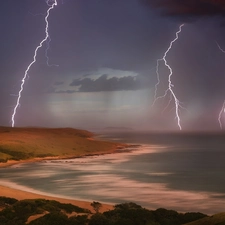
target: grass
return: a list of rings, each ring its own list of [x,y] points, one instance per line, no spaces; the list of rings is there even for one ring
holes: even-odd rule
[[[8,160],[19,160],[30,159],[40,157],[42,158],[47,157],[54,157],[56,156],[64,158],[73,157],[79,157],[79,156],[104,153],[117,149],[118,143],[113,143],[105,141],[93,140],[92,138],[93,134],[89,132],[84,130],[80,130],[69,128],[22,128],[0,127],[0,162],[5,162]]]

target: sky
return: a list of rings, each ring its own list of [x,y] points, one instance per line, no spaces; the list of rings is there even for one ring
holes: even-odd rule
[[[225,97],[225,53],[220,50],[225,49],[225,3],[221,0],[76,0],[57,0],[58,4],[51,10],[49,18],[49,32],[51,39],[50,46],[48,50],[49,66],[46,60],[46,42],[37,53],[37,61],[29,70],[15,118],[15,126],[70,127],[93,130],[102,129],[106,127],[125,127],[137,130],[168,131],[179,131],[176,115],[174,100],[169,93],[165,98],[160,98],[154,105],[155,87],[158,81],[156,72],[157,60],[163,57],[181,24],[184,24],[178,38],[165,58],[173,71],[171,86],[182,107],[178,110],[183,131],[203,130],[202,131],[220,130],[218,119]],[[35,49],[45,36],[45,21],[46,11],[55,0],[49,0],[49,6],[45,0],[9,0],[1,2],[0,15],[1,42],[0,47],[0,126],[11,126],[11,120],[23,76],[28,65],[32,62]],[[168,87],[168,69],[161,60],[158,68],[161,82],[157,87],[157,96],[163,96]],[[221,113],[221,127],[225,129],[225,113]]]

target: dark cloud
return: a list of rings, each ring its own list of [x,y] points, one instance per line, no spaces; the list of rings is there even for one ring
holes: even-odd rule
[[[118,77],[114,77],[108,78],[108,74],[103,74],[97,79],[86,78],[82,79],[76,79],[69,85],[72,86],[80,86],[79,88],[79,92],[92,92],[109,91],[130,90],[135,90],[142,89],[148,87],[149,87],[149,80],[147,83],[143,81],[141,76],[140,75],[136,76],[126,76],[119,78]]]
[[[225,14],[225,1],[223,0],[156,0],[158,1],[152,0],[139,0],[143,3],[148,6],[160,9],[161,12],[165,15],[171,16],[182,19],[184,21],[189,21],[203,16],[207,17],[212,16],[224,16]]]

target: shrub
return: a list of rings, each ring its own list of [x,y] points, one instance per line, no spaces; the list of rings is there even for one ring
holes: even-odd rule
[[[53,212],[48,214],[47,214],[44,216],[30,222],[29,225],[65,225],[69,224],[69,222],[68,217],[64,214],[60,212]]]
[[[93,215],[90,220],[88,224],[91,225],[110,225],[110,223],[108,219],[102,214],[101,213],[97,213]]]

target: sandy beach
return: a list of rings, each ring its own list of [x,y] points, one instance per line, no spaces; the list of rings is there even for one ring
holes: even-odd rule
[[[14,198],[18,200],[29,199],[41,199],[54,200],[58,201],[62,203],[70,203],[77,206],[91,210],[93,212],[94,212],[93,209],[90,204],[91,204],[91,202],[83,201],[80,200],[66,199],[54,197],[43,195],[33,193],[25,191],[15,189],[7,187],[0,185],[0,196],[2,196]],[[102,203],[102,207],[100,208],[100,212],[108,211],[109,210],[113,209],[113,206],[111,205]]]
[[[125,144],[110,142],[93,138],[93,134],[87,131],[68,128],[22,128],[0,127],[0,149],[1,147],[0,156],[0,168],[8,167],[23,163],[32,163],[45,160],[67,159],[106,154],[112,154],[123,148],[128,146]],[[34,199],[39,198],[58,201],[62,203],[70,203],[93,211],[93,209],[90,202],[79,200],[61,198],[39,194],[19,189],[2,184],[0,186],[0,196],[12,197],[19,200],[28,199]],[[103,212],[114,208],[112,205],[103,204],[99,212]],[[98,199],[93,199],[93,201],[98,201]],[[17,160],[11,160],[15,158]]]
[[[70,199],[59,198],[45,195],[42,195],[25,191],[12,188],[1,185],[0,186],[0,196],[2,196],[14,198],[18,200],[31,199],[40,199],[54,200],[58,201],[62,203],[70,203],[79,207],[88,209],[93,212],[94,212],[92,206],[91,207],[91,202],[78,200]],[[24,163],[29,163],[36,162],[46,160],[51,160],[62,159],[62,157],[47,157],[43,158],[36,158],[25,160],[15,161],[17,160],[9,160],[5,163],[0,163],[0,168],[8,167],[14,165]],[[102,203],[102,206],[99,211],[104,212],[113,209],[113,205],[106,204]]]
[[[14,198],[18,200],[29,199],[35,199],[39,198],[58,201],[62,203],[70,203],[79,207],[88,209],[94,212],[92,207],[90,206],[91,202],[78,200],[70,199],[66,199],[60,198],[44,195],[42,195],[21,190],[15,189],[13,188],[0,185],[0,196],[4,196]],[[24,163],[29,163],[41,161],[46,160],[51,160],[62,159],[62,157],[47,157],[43,158],[36,158],[25,160],[15,161],[17,160],[9,160],[5,163],[0,163],[0,168],[8,167],[14,165]],[[100,212],[108,211],[109,210],[113,209],[112,205],[102,203],[102,207],[100,208]]]

